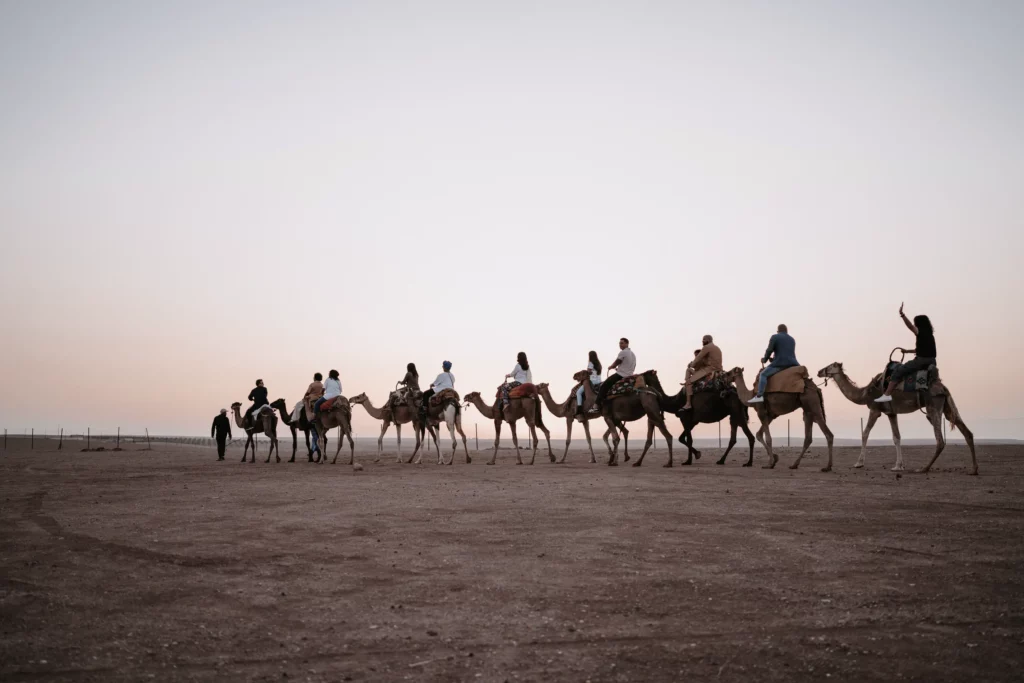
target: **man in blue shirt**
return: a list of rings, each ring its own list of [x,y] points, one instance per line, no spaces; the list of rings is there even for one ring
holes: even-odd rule
[[[771,360],[770,364],[762,369],[756,396],[748,401],[749,404],[762,403],[764,400],[763,395],[770,377],[787,368],[794,367],[799,365],[795,355],[795,340],[788,333],[788,327],[784,324],[779,324],[777,333],[770,338],[769,344],[762,361],[762,366]]]

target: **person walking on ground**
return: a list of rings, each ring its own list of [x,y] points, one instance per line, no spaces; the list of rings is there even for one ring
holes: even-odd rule
[[[600,386],[595,404],[598,410],[602,408],[604,400],[611,388],[621,380],[634,374],[636,366],[636,358],[629,346],[629,340],[624,337],[619,340],[620,351],[616,358],[608,368],[615,371]]]
[[[230,421],[227,416],[227,409],[221,409],[219,414],[214,418],[211,429],[211,437],[216,439],[218,451],[218,460],[225,460],[226,441],[232,438]]]
[[[763,396],[770,377],[785,369],[799,365],[795,355],[795,339],[788,334],[788,327],[784,324],[780,324],[777,329],[777,333],[771,336],[767,349],[761,361],[762,365],[756,396],[749,400],[747,404],[755,404],[764,402]],[[765,364],[771,361],[766,368]]]

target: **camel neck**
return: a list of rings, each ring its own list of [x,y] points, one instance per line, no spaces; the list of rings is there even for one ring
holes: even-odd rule
[[[539,392],[546,406],[551,413],[557,417],[565,417],[567,408],[567,404],[559,404],[555,403],[551,395],[548,387],[543,387]]]
[[[739,373],[735,380],[735,385],[737,389],[737,392],[741,401],[745,403],[751,399],[754,393],[752,388],[750,388],[746,385],[743,373]]]
[[[833,377],[842,394],[848,399],[856,404],[865,405],[872,399],[867,388],[858,387],[843,371]]]

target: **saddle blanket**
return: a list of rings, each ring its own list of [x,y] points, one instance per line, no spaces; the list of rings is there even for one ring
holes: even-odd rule
[[[330,411],[337,408],[348,407],[349,405],[347,398],[343,396],[338,396],[326,400],[320,407],[319,411],[322,413]]]
[[[460,400],[459,394],[455,390],[446,388],[430,397],[429,403],[431,408],[435,408],[450,401],[454,401],[457,406]]]
[[[403,405],[413,408],[418,408],[422,394],[416,394],[404,389],[391,392],[387,405],[387,409],[394,410]]]
[[[648,388],[643,376],[651,371],[626,377],[613,385],[607,395],[608,399],[615,397],[632,394],[638,390]]]
[[[725,372],[716,372],[711,375],[700,379],[693,384],[693,393],[699,393],[716,391],[722,392],[736,389],[726,378]]]
[[[931,365],[926,369],[917,371],[905,377],[901,384],[896,387],[897,391],[911,392],[928,390],[940,379],[937,366]],[[891,376],[900,365],[899,363],[894,362],[887,364],[884,374],[883,372],[884,380],[882,383],[883,387],[888,384]]]
[[[509,399],[516,399],[528,397],[533,398],[538,397],[538,391],[535,384],[529,383],[522,383],[510,389],[508,393]],[[495,398],[502,399],[502,390],[505,385],[500,385],[497,389]]]
[[[766,393],[803,393],[805,386],[805,381],[809,376],[806,366],[795,366],[783,370],[774,375],[769,377],[766,389]],[[754,386],[755,392],[760,380],[761,371],[760,370],[754,380]]]

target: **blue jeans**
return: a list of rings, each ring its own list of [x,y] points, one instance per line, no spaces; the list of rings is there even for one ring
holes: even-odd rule
[[[761,373],[757,392],[757,396],[763,396],[769,379],[772,376],[790,367],[797,367],[795,366],[791,366],[781,367],[770,365],[763,369]]]
[[[578,406],[582,406],[584,402],[585,394],[585,388],[582,384],[576,392],[576,401]],[[600,386],[600,382],[595,382],[591,381],[592,386],[594,386],[595,390]]]
[[[317,430],[315,425],[311,425],[310,430],[312,438],[312,452],[320,452],[319,443],[319,438]]]
[[[327,399],[320,397],[314,404],[314,415],[317,415],[321,406]]]

